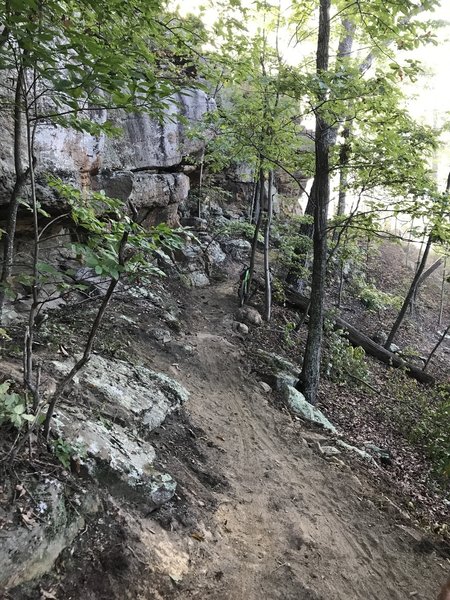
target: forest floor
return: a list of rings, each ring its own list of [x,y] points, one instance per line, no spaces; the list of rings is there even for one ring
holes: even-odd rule
[[[41,581],[41,597],[80,600],[134,599],[149,600],[181,600],[193,598],[217,600],[403,600],[407,598],[433,600],[450,571],[449,547],[416,527],[398,507],[395,490],[377,480],[356,459],[326,460],[314,447],[328,442],[325,433],[309,428],[282,408],[275,394],[262,391],[252,352],[256,343],[265,343],[265,349],[276,352],[280,350],[259,332],[253,341],[233,333],[232,322],[237,306],[235,277],[203,289],[178,290],[179,303],[183,306],[181,342],[192,351],[153,348],[147,334],[154,324],[140,313],[140,333],[132,340],[133,354],[139,362],[173,376],[190,391],[190,398],[181,411],[152,434],[151,442],[155,446],[161,466],[178,481],[177,497],[151,516],[110,503],[101,522],[91,523],[72,549],[61,556],[54,573]],[[37,598],[19,593],[12,599]]]

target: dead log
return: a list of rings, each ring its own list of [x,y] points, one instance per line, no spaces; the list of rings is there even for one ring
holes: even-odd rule
[[[417,282],[417,290],[421,284],[437,269],[439,268],[444,261],[444,258],[440,257],[442,258],[437,259],[430,267],[424,271],[420,277]]]
[[[434,379],[431,375],[419,368],[408,363],[400,357],[381,346],[347,322],[339,317],[334,318],[334,325],[336,329],[341,329],[347,332],[349,341],[352,345],[362,347],[366,353],[376,358],[382,362],[392,367],[405,369],[406,373],[420,382],[426,384],[430,384],[434,383]],[[294,308],[298,308],[305,312],[309,305],[309,298],[290,290],[286,290],[286,300],[287,304]]]

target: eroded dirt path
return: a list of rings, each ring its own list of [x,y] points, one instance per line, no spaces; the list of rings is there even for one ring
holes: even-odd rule
[[[176,598],[248,600],[304,599],[343,600],[397,600],[408,598],[431,600],[436,597],[439,584],[446,576],[449,565],[433,552],[425,554],[421,551],[420,535],[401,527],[392,516],[380,511],[375,505],[376,492],[350,469],[328,462],[313,452],[301,438],[311,434],[271,405],[254,377],[248,373],[242,341],[232,334],[230,318],[237,306],[232,286],[227,282],[209,289],[193,291],[189,298],[188,331],[184,341],[193,347],[193,353],[161,366],[172,372],[192,394],[186,409],[194,426],[206,432],[205,440],[198,440],[209,472],[228,481],[228,486],[214,492],[215,508],[202,510],[201,539],[185,541],[179,533],[167,534],[172,545],[179,545],[180,554],[187,557],[188,570],[174,592]],[[181,465],[175,476],[193,498],[202,498],[190,471]]]

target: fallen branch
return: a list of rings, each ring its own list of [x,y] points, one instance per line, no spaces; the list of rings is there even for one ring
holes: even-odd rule
[[[387,350],[375,342],[350,324],[339,317],[335,317],[334,322],[335,329],[341,329],[347,332],[349,341],[352,345],[361,347],[370,355],[384,363],[395,368],[403,368],[408,375],[425,384],[430,384],[434,383],[434,378],[426,372],[419,368],[408,363],[397,355]],[[288,289],[286,292],[286,302],[291,306],[305,311],[308,307],[310,299],[298,293]]]

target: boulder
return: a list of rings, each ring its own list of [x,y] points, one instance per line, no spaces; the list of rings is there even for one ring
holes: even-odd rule
[[[265,371],[264,375],[269,376],[273,380],[273,384],[277,390],[282,391],[287,386],[295,386],[300,376],[301,368],[283,357],[274,353],[268,352],[262,349],[258,349],[257,352],[258,357],[265,363]]]
[[[226,255],[223,251],[220,245],[217,242],[213,241],[206,244],[205,251],[207,255],[210,264],[214,266],[220,266],[226,259]]]
[[[54,428],[60,438],[73,447],[79,467],[86,469],[88,474],[105,486],[112,495],[145,504],[146,510],[151,511],[171,499],[176,489],[176,483],[169,474],[161,472],[154,467],[156,454],[152,445],[136,436],[132,422],[125,427],[105,417],[94,419],[88,417],[76,407],[63,406],[57,413],[54,420]]]
[[[66,490],[59,480],[48,477],[35,485],[31,478],[27,484],[28,493],[17,499],[12,508],[19,517],[19,525],[13,515],[5,521],[6,525],[2,530],[0,549],[0,596],[9,589],[32,580],[49,571],[62,551],[70,545],[85,523],[82,513],[95,513],[99,507],[97,498],[84,489],[80,495],[68,499]],[[78,504],[78,510],[73,510],[73,504]]]
[[[249,327],[245,324],[238,321],[234,321],[232,325],[233,331],[235,331],[235,332],[243,335],[247,335],[249,332]]]
[[[321,426],[332,433],[337,435],[337,429],[325,416],[318,408],[307,402],[303,394],[290,385],[285,385],[282,391],[286,402],[292,411],[302,418],[310,422]]]
[[[138,213],[138,221],[145,227],[156,225],[164,221],[172,225],[178,225],[178,205],[186,201],[189,191],[189,178],[181,173],[164,173],[160,174],[147,172],[117,171],[115,172],[105,172],[93,178],[92,183],[94,189],[104,191],[106,195],[126,201],[131,200]]]
[[[144,431],[150,431],[163,423],[168,414],[180,407],[188,398],[188,392],[174,380],[163,374],[157,373],[141,366],[135,366],[120,360],[104,358],[95,354],[88,363],[78,374],[74,380],[74,386],[83,397],[106,416]],[[68,360],[64,362],[54,361],[50,364],[53,370],[64,376],[73,366],[73,360]]]
[[[233,260],[240,261],[244,261],[248,259],[251,249],[251,244],[249,241],[242,239],[230,239],[222,242],[221,244],[226,254],[230,256]]]
[[[264,381],[260,381],[258,382],[261,389],[266,393],[270,393],[272,390],[271,386],[265,382]]]
[[[188,274],[188,280],[191,286],[200,288],[205,287],[211,285],[208,276],[204,272],[200,271],[195,271]]]
[[[245,323],[249,325],[259,326],[262,325],[263,321],[261,314],[254,308],[249,306],[245,306],[238,309],[236,313],[236,317],[237,321]]]
[[[58,437],[63,439],[77,456],[77,461],[88,474],[105,486],[112,495],[137,501],[144,502],[146,510],[153,510],[171,498],[175,492],[176,483],[171,476],[156,469],[154,465],[156,454],[151,444],[144,439],[145,435],[162,424],[167,416],[188,399],[188,392],[173,379],[163,374],[154,372],[144,367],[131,365],[123,361],[94,356],[73,381],[79,399],[76,405],[61,404],[55,413],[52,426]],[[51,362],[52,369],[63,375],[73,366],[73,361]],[[85,404],[89,406],[88,413],[81,408]]]
[[[356,454],[361,458],[370,462],[374,465],[378,467],[378,463],[375,460],[370,453],[360,449],[355,446],[349,444],[342,440],[337,440],[336,444],[341,447],[348,451],[352,452]]]

